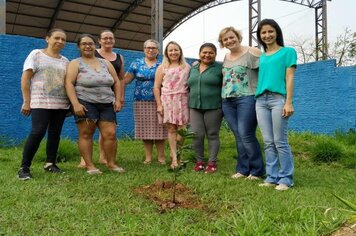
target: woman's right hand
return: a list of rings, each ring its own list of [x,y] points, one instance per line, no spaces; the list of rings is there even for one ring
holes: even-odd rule
[[[29,116],[31,112],[30,105],[28,102],[24,102],[21,108],[21,113],[26,116]]]
[[[85,116],[86,112],[87,111],[88,111],[85,106],[79,103],[75,105],[73,105],[73,110],[75,114],[76,115],[80,117],[81,117]]]
[[[162,105],[157,105],[157,113],[159,113],[162,117],[163,115],[163,109]]]

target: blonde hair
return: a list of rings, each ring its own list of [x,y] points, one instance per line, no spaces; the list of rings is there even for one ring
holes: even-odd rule
[[[227,33],[231,31],[232,32],[235,34],[241,44],[243,38],[242,35],[241,31],[234,28],[235,27],[229,26],[231,27],[226,27],[221,30],[219,34],[218,40],[219,42],[220,48],[224,48],[222,40],[223,36]]]
[[[184,68],[187,64],[185,59],[183,55],[183,52],[181,47],[178,43],[174,41],[170,41],[166,46],[164,51],[162,63],[163,67],[170,67],[168,66],[172,63],[171,62],[168,56],[168,47],[171,45],[175,45],[179,48],[180,52],[180,56],[178,60],[178,64],[179,64],[181,68]]]

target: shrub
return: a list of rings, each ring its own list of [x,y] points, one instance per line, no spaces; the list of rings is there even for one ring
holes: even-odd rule
[[[79,159],[80,154],[78,148],[77,143],[72,141],[68,139],[61,139],[59,147],[57,154],[57,161],[60,162],[66,162],[64,161]]]
[[[337,140],[344,143],[345,144],[351,146],[355,146],[356,144],[356,131],[354,129],[350,129],[348,132],[344,132],[338,131],[335,132],[335,136],[336,140]]]
[[[356,150],[350,150],[346,152],[343,156],[341,160],[341,162],[346,168],[355,169],[356,169]]]
[[[328,163],[338,161],[343,157],[343,153],[342,149],[338,144],[337,142],[329,138],[321,138],[323,139],[318,140],[313,148],[312,147],[311,154],[311,159],[316,162],[321,163],[319,162]]]
[[[79,159],[80,154],[76,143],[75,142],[65,138],[62,138],[60,142],[57,154],[57,161],[60,162],[66,162],[64,161]],[[44,162],[46,159],[46,147],[47,141],[45,138],[41,143],[39,148],[35,156],[35,161]]]

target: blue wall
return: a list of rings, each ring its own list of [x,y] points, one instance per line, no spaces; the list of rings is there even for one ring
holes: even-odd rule
[[[318,133],[331,133],[336,130],[340,129],[346,131],[351,128],[356,130],[356,66],[339,68],[335,66],[335,60],[324,61],[299,65],[296,71],[294,104],[296,112],[290,121],[290,128],[297,131],[310,131]],[[21,115],[20,110],[22,103],[22,99],[20,87],[20,80],[24,61],[31,50],[45,47],[44,40],[22,36],[6,35],[0,35],[0,59],[1,63],[0,74],[0,79],[2,95],[0,98],[0,115],[1,119],[0,124],[0,141],[6,140],[10,143],[16,143],[25,139],[30,130],[30,118]],[[133,136],[133,82],[127,87],[126,94],[126,103],[124,108],[118,114],[118,134],[120,137]],[[66,120],[63,130],[63,137],[77,138],[77,130],[72,116]],[[125,57],[125,72],[134,58],[143,56],[142,52],[123,50],[116,50]],[[76,45],[72,43],[68,43],[61,53],[70,59],[78,57],[78,51]]]
[[[336,67],[336,60],[327,60],[299,65],[296,71],[295,80],[294,102],[295,114],[290,121],[290,128],[297,131],[310,131],[318,133],[324,133],[329,134],[336,130],[347,131],[350,129],[356,130],[356,66],[344,67]]]

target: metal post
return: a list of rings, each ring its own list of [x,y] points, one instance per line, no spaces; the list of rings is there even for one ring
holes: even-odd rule
[[[260,0],[249,0],[249,46],[256,46],[260,48],[261,45],[259,43],[256,35],[258,23],[260,22],[261,18],[260,14],[261,10],[261,5]]]
[[[322,43],[323,47],[323,60],[325,60],[327,59],[329,54],[328,53],[328,48],[327,31],[327,1],[325,0],[323,0],[323,8],[322,12],[323,18],[323,39]]]
[[[328,57],[328,53],[327,28],[327,17],[326,0],[322,0],[322,1],[321,5],[315,8],[315,34],[316,54],[316,59],[317,61],[321,59],[325,61]]]
[[[6,34],[6,5],[5,0],[0,0],[0,34]]]
[[[163,44],[163,0],[151,0],[151,38],[155,39],[156,40],[160,43],[160,52],[162,52]]]

